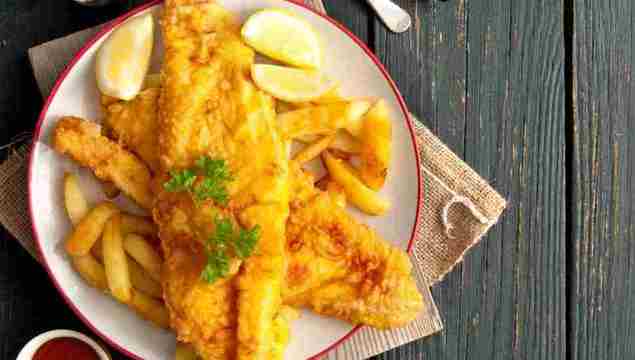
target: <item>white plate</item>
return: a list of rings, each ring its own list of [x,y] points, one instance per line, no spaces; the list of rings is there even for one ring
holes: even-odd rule
[[[99,98],[94,76],[94,57],[99,46],[109,32],[129,17],[151,11],[158,15],[161,1],[154,1],[128,13],[114,21],[84,46],[59,78],[41,113],[36,129],[29,170],[29,199],[34,235],[51,278],[69,305],[81,319],[107,342],[132,357],[146,359],[172,359],[175,343],[174,337],[170,332],[158,329],[134,315],[129,309],[87,285],[72,268],[62,245],[66,234],[72,229],[62,203],[62,178],[65,170],[79,174],[82,187],[95,203],[102,197],[95,179],[88,170],[82,169],[66,158],[58,155],[49,145],[51,131],[60,116],[73,115],[100,122]],[[319,32],[323,38],[327,56],[324,71],[335,79],[341,79],[344,95],[381,97],[387,100],[393,120],[393,162],[383,194],[393,202],[393,209],[384,217],[367,217],[353,210],[354,215],[373,227],[385,238],[404,249],[408,249],[414,233],[420,196],[420,178],[413,134],[405,105],[394,84],[378,61],[360,41],[333,20],[295,3],[277,0],[225,0],[220,2],[243,18],[259,9],[276,6],[285,8],[306,18]],[[294,322],[291,341],[286,354],[287,359],[305,359],[320,355],[335,346],[356,330],[347,323],[314,315],[305,311],[300,319]],[[161,55],[160,36],[156,36],[157,42],[153,67],[157,70]],[[141,210],[125,199],[119,204],[133,211]]]

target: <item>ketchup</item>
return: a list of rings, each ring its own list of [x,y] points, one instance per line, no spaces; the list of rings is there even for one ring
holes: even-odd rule
[[[48,341],[38,348],[32,359],[35,360],[61,360],[65,359],[82,360],[99,360],[98,354],[92,347],[83,341],[72,337],[59,337]]]

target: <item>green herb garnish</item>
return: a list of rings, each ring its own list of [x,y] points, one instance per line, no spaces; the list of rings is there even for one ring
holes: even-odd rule
[[[191,189],[196,179],[196,175],[193,171],[189,170],[183,170],[181,171],[174,171],[170,173],[171,177],[169,181],[164,184],[164,187],[167,191],[172,192],[187,191]]]
[[[260,227],[256,225],[256,226],[252,228],[247,230],[241,228],[237,237],[234,242],[234,250],[238,256],[243,259],[247,258],[252,254],[255,247],[260,237]]]
[[[170,172],[171,179],[164,184],[164,188],[170,192],[177,192],[186,191],[190,193],[195,202],[199,203],[208,199],[213,199],[216,203],[224,206],[227,204],[229,197],[226,184],[233,179],[226,161],[222,159],[213,159],[207,156],[202,156],[197,162],[194,168]]]
[[[226,164],[225,160],[219,159],[212,159],[206,156],[202,156],[199,160],[196,161],[196,165],[199,170],[206,176],[213,179],[217,179],[219,181],[229,181],[233,180],[232,176]]]
[[[257,225],[249,229],[240,228],[236,231],[230,219],[218,216],[215,220],[215,232],[209,237],[206,245],[207,259],[207,263],[201,274],[201,278],[207,282],[212,283],[218,279],[226,276],[229,271],[229,263],[230,259],[228,254],[230,250],[240,259],[247,259],[253,252],[260,236],[260,227]]]
[[[224,251],[220,250],[216,250],[207,254],[207,263],[201,274],[201,278],[205,281],[209,283],[213,283],[218,279],[226,276],[229,271],[229,258]]]

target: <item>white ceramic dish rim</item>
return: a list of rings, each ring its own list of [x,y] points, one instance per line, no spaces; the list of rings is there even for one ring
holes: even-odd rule
[[[110,360],[111,358],[102,346],[88,336],[73,330],[59,329],[57,330],[51,330],[43,333],[33,338],[25,345],[17,356],[16,360],[31,360],[36,351],[44,344],[50,340],[61,338],[74,338],[82,341],[90,346],[94,350],[95,350],[100,360]]]
[[[410,252],[413,244],[415,235],[420,224],[420,212],[422,197],[422,181],[421,174],[418,169],[420,165],[420,158],[415,138],[415,134],[405,102],[394,82],[382,64],[369,48],[351,32],[333,19],[295,0],[283,0],[286,2],[302,8],[324,19],[346,35],[364,52],[376,66],[391,88],[399,104],[401,113],[409,131],[417,169],[417,203],[415,219],[406,251]],[[36,125],[33,137],[33,145],[40,140],[40,132],[49,107],[62,83],[85,52],[106,34],[128,19],[145,10],[161,4],[164,0],[153,0],[147,3],[134,8],[103,26],[101,30],[90,39],[86,43],[75,55],[60,75],[44,104]],[[46,258],[42,256],[46,271],[60,294],[71,309],[89,328],[110,345],[127,356],[137,359],[142,358],[121,346],[93,325],[73,303],[57,281],[50,268]],[[346,340],[362,327],[358,325],[354,327],[347,333],[320,352],[310,357],[309,359],[317,359]],[[29,214],[33,220],[32,179],[35,152],[32,149],[29,160],[28,182],[29,194]],[[43,255],[43,247],[34,221],[32,221],[32,230],[39,252]]]

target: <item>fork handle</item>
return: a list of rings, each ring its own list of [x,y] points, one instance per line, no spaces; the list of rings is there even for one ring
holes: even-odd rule
[[[367,1],[375,11],[386,26],[393,32],[400,33],[408,30],[411,24],[411,17],[406,11],[390,0],[367,0]]]

